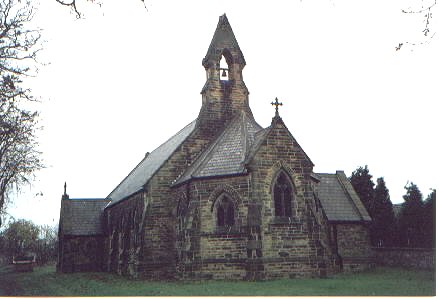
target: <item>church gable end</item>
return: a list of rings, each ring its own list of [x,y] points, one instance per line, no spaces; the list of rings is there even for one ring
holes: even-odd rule
[[[291,276],[303,276],[318,275],[324,266],[321,262],[323,258],[321,251],[317,251],[322,247],[313,238],[317,229],[313,226],[319,216],[315,216],[310,204],[313,203],[310,175],[312,171],[313,164],[292,136],[279,116],[275,116],[271,125],[261,136],[259,141],[248,160],[247,168],[251,170],[253,202],[261,207],[261,217],[260,228],[262,243],[262,258],[274,262],[265,266],[265,274],[267,278]]]
[[[61,207],[59,229],[58,235],[59,241],[58,251],[59,251],[57,270],[63,272],[88,271],[101,271],[104,263],[103,259],[105,232],[103,224],[103,213],[104,207],[110,202],[106,199],[70,199],[65,191],[61,201]]]

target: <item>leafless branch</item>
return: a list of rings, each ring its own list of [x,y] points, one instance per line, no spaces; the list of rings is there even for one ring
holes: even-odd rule
[[[422,31],[424,36],[426,37],[428,36],[430,32],[431,24],[430,24],[433,14],[432,15],[432,10],[437,4],[437,0],[435,0],[426,6],[424,6],[424,4],[423,0],[421,0],[422,2],[421,8],[417,9],[407,8],[409,9],[402,9],[401,11],[406,14],[424,14],[424,23],[425,25]],[[427,40],[422,42],[412,43],[414,42],[407,42],[399,43],[397,47],[395,47],[396,51],[400,50],[402,46],[406,44],[415,46],[428,44],[434,36],[435,32],[430,36],[431,37]]]
[[[81,18],[81,14],[78,10],[76,4],[76,0],[71,0],[70,2],[66,2],[62,0],[54,0],[57,2],[62,5],[67,6],[69,6],[76,15],[77,18]]]
[[[397,51],[401,50],[402,46],[405,45],[416,46],[420,45],[424,45],[429,44],[434,37],[435,35],[435,33],[433,33],[429,38],[429,39],[422,42],[413,43],[411,42],[407,42],[407,41],[403,43],[399,43],[399,45],[394,49]]]
[[[40,50],[40,40],[41,36],[39,30],[28,28],[34,14],[30,0],[0,0],[0,211],[4,211],[4,207],[9,191],[13,188],[18,188],[24,184],[29,183],[35,171],[43,167],[40,157],[40,153],[37,149],[38,145],[36,134],[38,119],[38,112],[25,109],[24,102],[35,101],[30,90],[22,87],[22,76],[32,76],[37,64],[36,60],[37,54]]]
[[[58,3],[64,6],[66,6],[70,7],[78,19],[82,17],[83,15],[79,9],[77,8],[77,4],[76,0],[71,0],[67,1],[63,0],[54,0]],[[86,1],[92,2],[97,5],[102,6],[102,2],[101,2],[94,0],[88,0]],[[148,11],[145,0],[140,0],[147,11]]]

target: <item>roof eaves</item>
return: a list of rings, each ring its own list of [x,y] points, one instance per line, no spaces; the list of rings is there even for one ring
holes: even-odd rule
[[[108,208],[116,205],[117,204],[121,203],[125,201],[131,197],[143,191],[145,189],[143,188],[140,189],[132,193],[117,201],[113,202],[110,199],[110,201],[104,208],[104,210]]]

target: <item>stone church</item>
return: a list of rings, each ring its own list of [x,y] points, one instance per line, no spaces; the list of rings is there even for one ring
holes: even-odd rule
[[[273,102],[275,112],[270,126],[264,129],[255,120],[249,105],[249,93],[242,75],[246,62],[226,15],[222,15],[202,63],[206,73],[206,81],[201,91],[202,104],[198,117],[153,151],[147,154],[107,197],[102,199],[70,199],[65,190],[61,202],[59,233],[59,258],[57,268],[59,272],[92,271],[106,271],[139,278],[164,279],[259,279],[309,277],[322,277],[341,271],[361,270],[372,265],[373,260],[368,227],[371,219],[343,171],[328,174],[313,173],[313,163],[287,128],[278,109],[279,101]],[[223,68],[220,64],[221,58],[226,61]]]

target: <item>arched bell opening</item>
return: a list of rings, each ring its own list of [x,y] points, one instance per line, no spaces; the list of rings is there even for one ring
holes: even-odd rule
[[[224,49],[219,63],[219,77],[221,81],[228,81],[231,79],[232,63],[232,56],[230,52],[226,49]]]

